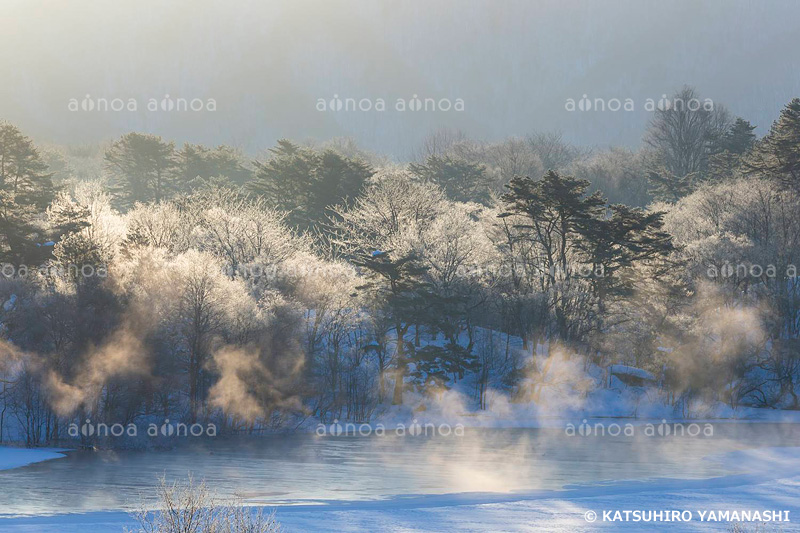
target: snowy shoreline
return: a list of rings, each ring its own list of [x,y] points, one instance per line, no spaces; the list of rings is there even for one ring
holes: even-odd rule
[[[41,462],[62,458],[66,456],[64,452],[72,451],[70,449],[54,448],[23,448],[0,446],[0,471],[18,468]]]
[[[695,518],[690,522],[672,522],[666,526],[675,531],[726,531],[729,523],[700,521],[699,516],[708,510],[775,510],[788,511],[790,523],[776,526],[791,528],[800,518],[800,447],[741,450],[713,457],[716,461],[735,466],[741,473],[705,479],[659,479],[567,486],[560,490],[547,490],[501,493],[458,493],[431,495],[406,495],[371,501],[304,501],[277,507],[277,518],[287,532],[320,531],[399,531],[413,527],[415,531],[543,531],[652,530],[653,524],[602,521],[602,511],[631,510],[686,510]],[[0,532],[75,533],[82,531],[119,532],[135,523],[124,511],[99,511],[86,513],[0,518]],[[601,517],[596,523],[586,522],[585,515],[593,511]]]

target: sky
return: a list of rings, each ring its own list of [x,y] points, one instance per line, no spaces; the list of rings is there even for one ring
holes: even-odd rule
[[[132,0],[0,0],[0,118],[12,122],[37,141],[64,144],[96,143],[133,131],[153,132],[180,143],[231,144],[255,155],[281,138],[324,140],[339,136],[354,137],[360,145],[401,159],[408,157],[428,133],[440,129],[460,130],[472,138],[486,141],[544,131],[560,131],[566,139],[585,146],[638,145],[651,114],[646,105],[689,84],[701,95],[758,125],[757,133],[764,134],[784,104],[800,93],[800,57],[796,52],[800,1],[688,0],[292,0],[288,1]],[[569,98],[578,103],[585,96],[613,107],[615,98],[622,106],[619,111],[567,109]]]

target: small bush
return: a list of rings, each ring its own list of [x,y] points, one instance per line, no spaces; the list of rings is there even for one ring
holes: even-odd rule
[[[222,502],[211,492],[205,482],[195,483],[191,474],[186,483],[168,483],[164,477],[160,478],[157,493],[158,503],[155,509],[150,509],[143,502],[137,511],[131,513],[139,523],[139,528],[132,530],[125,530],[129,533],[280,533],[280,526],[275,520],[274,513],[265,513],[263,509],[252,510],[244,506],[241,498],[237,497],[230,501]]]

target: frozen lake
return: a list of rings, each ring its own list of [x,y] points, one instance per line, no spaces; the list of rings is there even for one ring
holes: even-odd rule
[[[566,436],[564,429],[466,429],[463,437],[385,436],[361,436],[318,437],[314,433],[229,439],[217,438],[198,443],[188,443],[168,451],[71,452],[68,457],[0,472],[0,516],[38,515],[128,509],[137,505],[142,493],[149,493],[160,475],[182,479],[191,471],[197,479],[204,479],[223,496],[238,493],[254,504],[282,505],[331,500],[377,500],[401,495],[556,490],[577,485],[626,480],[650,480],[659,478],[700,479],[735,473],[706,457],[734,450],[772,446],[797,446],[800,441],[800,425],[765,423],[716,423],[713,437],[645,436],[643,426],[636,427],[636,436]]]

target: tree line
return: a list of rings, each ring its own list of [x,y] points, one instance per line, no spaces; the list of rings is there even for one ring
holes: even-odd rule
[[[764,138],[756,139],[753,126],[720,107],[693,110],[678,106],[656,110],[638,151],[615,149],[599,152],[573,147],[556,133],[478,144],[458,132],[440,131],[430,136],[409,164],[397,164],[340,139],[320,146],[282,140],[253,162],[231,147],[176,146],[152,134],[129,133],[100,151],[43,151],[11,124],[0,125],[0,288],[3,353],[0,363],[0,438],[20,438],[30,445],[63,440],[68,423],[79,420],[124,424],[153,417],[218,423],[222,431],[250,431],[290,425],[305,418],[366,421],[385,406],[407,402],[408,395],[433,398],[454,385],[469,392],[477,408],[487,408],[492,390],[518,401],[543,402],[549,388],[564,387],[585,398],[592,371],[620,363],[651,371],[663,401],[686,413],[701,402],[798,407],[796,384],[800,370],[800,297],[793,269],[800,249],[800,98],[789,103]],[[88,153],[97,179],[87,179],[79,168]],[[695,90],[684,87],[675,98],[696,98]],[[90,265],[92,274],[72,267]]]

